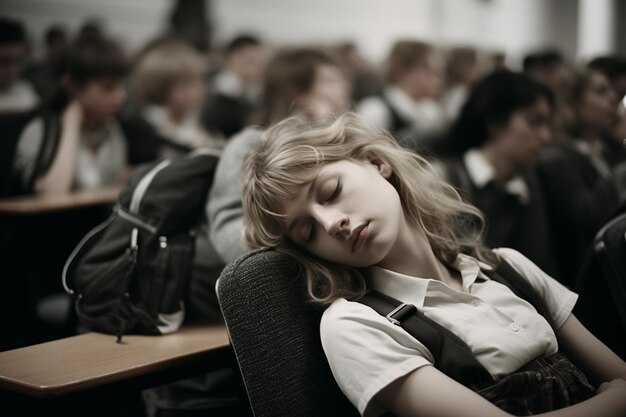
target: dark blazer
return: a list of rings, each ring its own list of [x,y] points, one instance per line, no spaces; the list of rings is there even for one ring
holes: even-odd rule
[[[609,215],[618,205],[618,194],[612,178],[603,176],[595,167],[587,156],[576,149],[572,143],[563,142],[547,148],[543,153],[538,166],[538,170],[548,209],[554,246],[554,252],[557,258],[560,272],[566,282],[572,284],[579,272],[584,257],[591,245],[594,237]]]
[[[551,236],[545,204],[538,180],[534,170],[527,170],[521,174],[529,189],[530,199],[529,204],[524,204],[515,196],[508,193],[492,182],[481,188],[476,187],[472,181],[461,156],[447,158],[443,160],[448,180],[459,192],[464,199],[482,211],[486,220],[486,229],[484,239],[485,244],[490,247],[511,247],[521,252],[535,263],[547,273],[559,280],[554,257],[552,253]]]

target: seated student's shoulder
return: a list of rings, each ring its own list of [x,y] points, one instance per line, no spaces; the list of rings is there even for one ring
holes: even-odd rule
[[[345,395],[364,416],[380,409],[375,400],[375,395],[395,380],[433,362],[432,354],[416,339],[398,326],[390,323],[387,319],[363,304],[339,298],[329,306],[322,316],[320,331],[322,344],[326,356],[335,379]]]
[[[320,333],[323,347],[327,351],[341,355],[352,355],[362,350],[366,351],[375,350],[379,353],[386,351],[404,352],[413,355],[417,354],[424,357],[426,362],[432,363],[433,357],[424,345],[400,327],[391,323],[384,317],[371,308],[361,303],[340,298],[334,301],[323,313],[320,325]]]

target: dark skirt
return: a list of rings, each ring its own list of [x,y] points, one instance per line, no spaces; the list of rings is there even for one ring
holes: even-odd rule
[[[528,416],[559,409],[581,402],[595,395],[596,391],[590,384],[584,374],[566,357],[559,352],[550,356],[534,360],[516,372],[501,379],[494,384],[477,392],[482,396],[500,408],[514,415],[521,416]]]

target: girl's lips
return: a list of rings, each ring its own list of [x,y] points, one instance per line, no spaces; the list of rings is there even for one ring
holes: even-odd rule
[[[353,244],[352,251],[352,252],[356,252],[357,251],[363,247],[368,237],[368,224],[365,224],[358,229],[356,230],[357,234]]]

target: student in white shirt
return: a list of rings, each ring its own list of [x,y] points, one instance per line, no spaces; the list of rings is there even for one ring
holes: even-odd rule
[[[365,98],[356,105],[356,112],[374,126],[390,131],[398,139],[407,141],[410,146],[417,148],[424,144],[419,142],[440,138],[448,125],[448,121],[438,100],[443,87],[444,73],[444,61],[441,53],[429,44],[411,40],[400,40],[394,44],[389,56],[387,73],[388,83],[380,95]]]
[[[511,415],[433,367],[433,352],[429,352],[421,342],[358,301],[371,288],[416,306],[419,311],[459,336],[496,381],[536,362],[549,361],[557,351],[566,352],[597,388],[597,395],[578,369],[572,363],[547,379],[566,383],[566,388],[589,391],[587,399],[554,411],[548,401],[538,416],[622,416],[626,411],[626,363],[588,332],[571,313],[577,296],[545,274],[519,252],[508,249],[488,250],[479,244],[478,236],[457,238],[453,224],[471,218],[480,224],[481,216],[474,207],[462,202],[453,188],[439,179],[425,159],[395,143],[390,137],[373,130],[357,117],[349,113],[329,122],[313,123],[291,118],[271,128],[247,159],[244,176],[244,234],[252,247],[273,247],[293,255],[302,263],[310,300],[328,306],[321,321],[321,341],[338,385],[363,416],[380,415],[387,411],[399,416],[503,416]],[[504,261],[508,262],[533,287],[545,303],[555,330],[525,301],[514,295],[508,288],[489,279],[484,273]],[[526,372],[541,384],[543,372]],[[498,403],[500,392],[492,392],[491,401]]]
[[[0,113],[9,113],[27,111],[35,108],[39,103],[39,98],[36,94],[34,89],[30,83],[20,78],[22,72],[28,56],[29,50],[26,31],[20,22],[10,18],[0,16]]]

